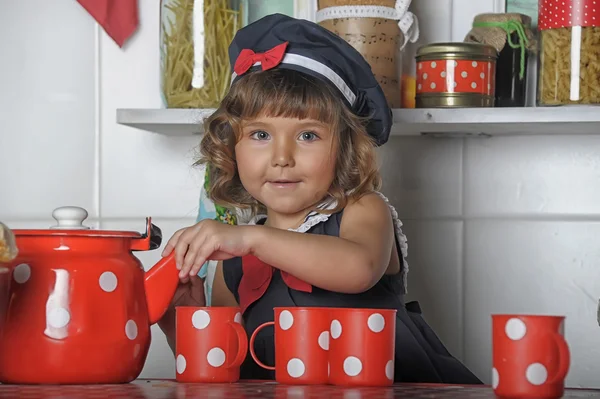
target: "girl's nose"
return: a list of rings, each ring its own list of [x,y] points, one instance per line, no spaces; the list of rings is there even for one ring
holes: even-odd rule
[[[294,155],[294,145],[288,140],[282,140],[274,146],[271,164],[274,167],[278,166],[281,167],[291,167],[295,166]]]

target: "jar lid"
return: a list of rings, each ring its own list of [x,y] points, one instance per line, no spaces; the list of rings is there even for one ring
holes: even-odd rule
[[[466,58],[471,59],[475,57],[478,58],[483,58],[496,59],[498,54],[496,49],[492,46],[486,44],[457,42],[449,42],[447,43],[434,43],[423,46],[418,49],[416,56],[417,60],[434,59],[447,59]]]

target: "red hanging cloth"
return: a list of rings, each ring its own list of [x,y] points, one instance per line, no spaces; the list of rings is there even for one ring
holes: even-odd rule
[[[109,36],[121,47],[137,28],[139,23],[138,16],[138,9],[137,0],[77,0],[86,10],[102,27]]]

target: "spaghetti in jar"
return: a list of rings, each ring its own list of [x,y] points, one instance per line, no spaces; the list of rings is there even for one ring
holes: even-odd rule
[[[538,23],[541,39],[538,91],[538,105],[590,104],[600,104],[600,0],[540,0],[539,5]]]
[[[243,25],[242,0],[161,0],[161,36],[161,91],[164,105],[168,108],[216,108],[229,89],[231,78],[228,51],[229,44],[237,32]]]

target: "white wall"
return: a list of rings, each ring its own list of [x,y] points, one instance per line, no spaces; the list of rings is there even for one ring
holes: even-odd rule
[[[570,136],[566,131],[564,136],[471,139],[394,138],[381,150],[385,189],[404,221],[409,241],[410,297],[421,301],[426,317],[450,349],[488,383],[491,365],[490,314],[498,312],[546,313],[567,315],[566,335],[572,350],[572,368],[567,385],[600,387],[595,361],[600,357],[600,333],[595,317],[600,288],[597,267],[600,251],[597,239],[600,234],[600,136]],[[152,216],[168,238],[176,229],[194,223],[201,177],[191,166],[198,137],[165,137],[115,124],[117,108],[160,107],[159,84],[158,1],[140,0],[140,29],[123,51],[117,47],[74,0],[31,0],[6,2],[0,14],[0,33],[5,39],[0,46],[4,62],[0,64],[0,169],[0,219],[13,228],[50,226],[52,209],[69,204],[84,206],[90,213],[90,224],[104,228],[143,230],[145,216]],[[462,40],[475,13],[494,10],[496,0],[415,0],[413,6],[421,21],[422,42]],[[174,377],[174,363],[163,336],[155,326],[152,349],[142,377]],[[138,254],[148,267],[159,258],[159,251]]]

